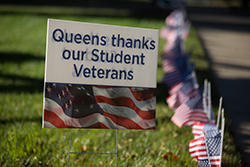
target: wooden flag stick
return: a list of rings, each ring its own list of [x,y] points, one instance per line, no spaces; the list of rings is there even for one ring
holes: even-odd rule
[[[206,99],[207,85],[207,79],[204,80],[204,85],[203,98],[203,105],[206,115],[207,113],[207,106]]]
[[[207,96],[207,79],[204,80],[204,84],[203,99],[203,107],[205,111],[205,112],[207,115],[208,120],[210,123],[210,118],[209,120],[210,116],[208,114],[207,99],[206,100]]]
[[[217,130],[219,128],[220,118],[221,110],[222,106],[222,102],[223,98],[221,97],[220,96],[219,105],[218,113],[217,120]]]
[[[222,120],[221,129],[222,127],[221,132],[221,141],[220,156],[220,167],[221,167],[222,158],[223,144],[224,132],[225,124],[224,111],[224,107],[222,110]]]
[[[208,113],[209,124],[211,121],[211,82],[208,82],[208,112],[207,115]]]

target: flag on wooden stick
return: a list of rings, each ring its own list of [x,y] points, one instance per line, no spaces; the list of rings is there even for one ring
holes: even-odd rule
[[[176,109],[174,114],[171,120],[179,127],[181,127],[184,125],[190,126],[194,124],[196,122],[201,122],[208,123],[208,120],[207,115],[203,108],[202,100],[202,96],[200,95],[198,95],[186,101],[182,104]]]
[[[221,130],[211,130],[201,135],[195,139],[190,141],[189,148],[190,153],[192,158],[195,158],[198,162],[200,166],[207,164],[208,164],[212,167],[219,167],[221,158],[221,153],[222,135]]]
[[[223,142],[224,132],[225,121],[224,114],[224,109],[222,109],[222,115],[221,119],[222,121],[221,126],[221,130],[217,129],[216,125],[210,130],[204,132],[198,136],[193,140],[190,141],[189,145],[189,149],[191,157],[195,159],[201,167],[205,166],[212,167],[221,167],[222,155]]]

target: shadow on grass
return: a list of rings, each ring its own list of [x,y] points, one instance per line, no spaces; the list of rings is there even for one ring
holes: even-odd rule
[[[10,53],[0,53],[0,64],[3,69],[1,69],[0,74],[0,92],[26,92],[30,93],[41,92],[43,91],[43,79],[40,79],[32,77],[25,76],[14,74],[9,74],[4,71],[4,68],[11,68],[12,66],[13,65],[8,65],[8,63],[12,63],[17,64],[25,62],[44,62],[44,57],[29,55],[30,54]],[[34,69],[29,69],[32,70],[36,70]]]
[[[5,85],[0,85],[0,92],[27,92],[29,93],[42,92],[43,90],[44,83],[43,79],[39,79],[28,77],[16,75],[10,74],[4,74],[0,73],[0,79],[8,80],[12,83]]]
[[[157,83],[157,103],[166,103],[166,99],[169,95],[168,92],[168,88],[166,84],[162,83]]]
[[[11,62],[18,63],[30,61],[45,61],[45,58],[40,56],[36,56],[27,54],[15,53],[4,53],[0,52],[0,64],[7,62]]]
[[[10,118],[6,120],[4,119],[0,119],[0,124],[3,125],[17,123],[22,123],[33,122],[40,123],[42,126],[42,117],[34,117],[30,118],[24,117],[22,118]]]

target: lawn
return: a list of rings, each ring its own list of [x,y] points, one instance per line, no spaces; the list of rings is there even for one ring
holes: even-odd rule
[[[160,29],[164,24],[165,13],[160,12],[154,15],[150,15],[142,12],[136,15],[128,9],[111,8],[81,7],[76,7],[36,6],[24,5],[20,6],[14,5],[0,5],[0,142],[0,166],[67,166],[68,160],[70,129],[42,129],[43,82],[44,75],[47,19],[50,18],[104,24],[156,29]],[[159,55],[157,81],[158,90],[156,112],[156,130],[148,130],[144,131],[138,130],[101,130],[73,129],[72,134],[71,151],[84,153],[88,152],[101,153],[105,152],[114,153],[118,151],[117,158],[115,154],[71,154],[69,160],[71,166],[116,166],[117,161],[118,166],[139,167],[146,166],[150,167],[167,166],[197,166],[197,164],[191,159],[188,146],[189,142],[193,137],[190,127],[179,128],[170,121],[173,113],[168,107],[165,101],[167,95],[167,87],[161,81],[164,73],[161,68],[161,61],[160,57],[165,41],[161,39],[159,41]],[[195,61],[197,65],[196,73],[201,86],[205,77],[212,81],[208,64],[195,30],[192,26],[190,30],[190,35],[186,42],[186,48],[188,52],[192,52],[191,61]],[[234,144],[232,136],[227,125],[224,141],[223,152],[222,166],[241,166],[241,157]],[[214,111],[217,111],[219,98],[213,88],[213,97]],[[116,138],[119,143],[116,145]],[[118,138],[115,137],[117,132]]]

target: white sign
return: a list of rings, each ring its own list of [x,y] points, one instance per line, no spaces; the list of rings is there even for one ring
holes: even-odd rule
[[[68,83],[77,84],[98,85],[115,86],[138,87],[156,88],[157,63],[158,51],[158,44],[159,32],[158,30],[135,28],[87,23],[48,19],[46,58],[45,82],[58,83]]]

